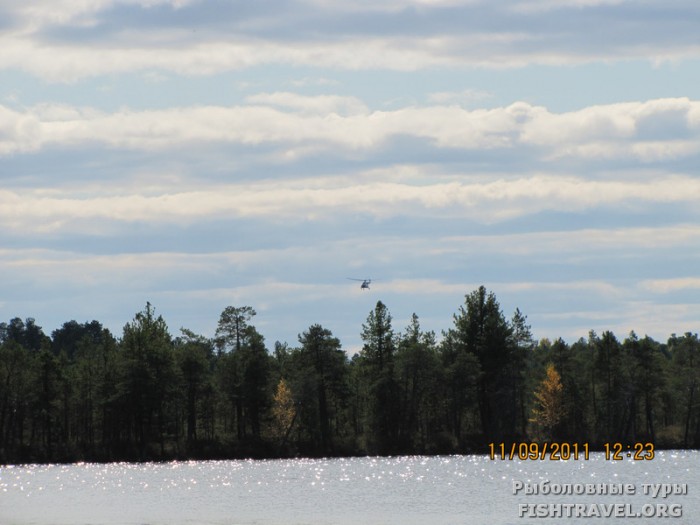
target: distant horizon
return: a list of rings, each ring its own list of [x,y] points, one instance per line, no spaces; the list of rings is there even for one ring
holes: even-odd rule
[[[41,320],[32,316],[13,316],[8,319],[0,319],[0,323],[8,323],[13,319],[19,317],[24,323],[28,319],[34,319],[36,325],[40,327],[45,335],[52,337],[53,332],[62,328],[64,324],[74,321],[80,324],[88,324],[95,321],[101,324],[105,328],[117,339],[121,338],[124,327],[133,321],[135,315],[143,310],[146,304],[150,303],[156,315],[162,317],[168,327],[170,335],[174,338],[182,336],[181,329],[187,329],[210,340],[214,339],[219,316],[211,322],[213,327],[210,333],[196,330],[190,326],[185,325],[174,328],[157,305],[149,301],[145,301],[141,308],[134,311],[132,315],[118,326],[110,326],[98,319],[67,319],[55,327],[49,329],[41,323]],[[530,324],[527,313],[520,310],[522,314],[526,316],[526,321],[531,330],[535,346],[544,340],[553,342],[559,339],[570,345],[582,340],[588,340],[591,330],[600,335],[605,332],[610,332],[621,342],[628,338],[633,331],[639,338],[649,337],[656,342],[665,345],[674,335],[679,336],[689,333],[697,335],[698,331],[676,331],[660,337],[632,328],[624,333],[605,327],[591,328],[578,336],[565,337],[561,335],[551,334],[540,335],[535,327]],[[261,322],[259,311],[251,320],[251,325],[256,327],[265,340],[265,344],[269,352],[274,352],[275,343],[287,344],[291,349],[299,345],[298,336],[312,326],[317,324],[331,331],[340,341],[342,349],[351,356],[362,350],[362,345],[350,348],[343,342],[343,338],[334,331],[332,327],[320,322],[311,322],[307,326],[298,328],[297,335],[293,340],[270,339],[265,332],[264,327],[267,323]],[[427,332],[433,332],[439,344],[445,332],[455,327],[451,317],[449,325],[437,330],[425,326],[419,312],[414,312],[418,317],[422,329]],[[405,321],[396,319],[393,315],[390,305],[383,301],[392,317],[392,328],[398,337],[410,324],[410,318]],[[367,317],[374,308],[374,304],[368,311],[357,327],[357,337],[360,337],[362,327],[367,321]],[[501,308],[506,319],[510,321],[515,311],[509,312]],[[226,305],[238,307],[250,306],[257,311],[254,305]],[[495,296],[501,306],[500,297]],[[458,306],[453,313],[458,314]]]

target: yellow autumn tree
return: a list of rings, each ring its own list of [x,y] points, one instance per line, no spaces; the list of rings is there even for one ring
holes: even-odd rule
[[[552,363],[547,366],[545,377],[540,384],[538,389],[534,393],[536,404],[532,411],[532,417],[530,421],[534,426],[536,435],[541,438],[548,439],[552,438],[558,424],[564,416],[565,411],[563,403],[563,387],[560,375]]]
[[[272,416],[273,414],[273,434],[276,439],[283,440],[290,429],[294,421],[296,413],[292,392],[284,378],[281,378],[277,386],[276,392],[273,399]]]

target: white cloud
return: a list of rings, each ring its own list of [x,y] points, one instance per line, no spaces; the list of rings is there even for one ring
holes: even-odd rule
[[[520,138],[526,143],[548,146],[575,143],[588,142],[593,138],[597,140],[615,140],[631,138],[634,134],[636,121],[635,115],[640,104],[634,103],[596,106],[573,112],[558,114],[551,113],[542,108],[533,108],[522,104],[512,107],[526,121]]]
[[[554,281],[540,282],[530,281],[508,282],[495,283],[490,287],[497,288],[504,293],[533,293],[537,291],[542,291],[546,293],[556,292],[559,294],[581,294],[579,293],[593,294],[607,298],[620,297],[625,294],[624,290],[612,283],[602,280],[579,280],[575,281],[566,281],[562,282]],[[571,232],[575,237],[579,232]]]
[[[44,104],[22,111],[0,106],[0,155],[34,151],[46,146],[78,147],[98,143],[113,147],[141,150],[180,148],[186,143],[217,142],[253,145],[267,143],[312,148],[366,150],[378,147],[393,138],[411,135],[438,147],[464,149],[507,149],[536,147],[543,159],[574,157],[597,159],[636,159],[643,162],[654,162],[682,158],[700,153],[700,128],[697,124],[700,102],[684,99],[666,99],[592,107],[565,113],[553,113],[544,108],[520,102],[506,107],[469,110],[452,106],[408,107],[390,111],[369,111],[359,98],[343,96],[305,96],[285,92],[254,94],[246,100],[254,105],[226,107],[218,106],[186,107],[147,111],[122,110],[114,113],[102,113],[93,109]],[[655,136],[650,139],[647,129],[653,129]]]
[[[640,283],[642,289],[661,294],[665,294],[672,293],[684,290],[687,291],[694,291],[700,288],[700,277],[677,277],[679,278],[663,279],[658,279],[646,280]]]
[[[563,211],[580,211],[597,208],[643,207],[652,203],[694,205],[700,195],[700,181],[692,177],[672,176],[644,181],[598,181],[566,176],[536,175],[524,177],[478,182],[437,180],[429,184],[377,181],[352,182],[330,178],[215,185],[202,190],[168,188],[149,194],[129,193],[104,185],[101,195],[77,196],[67,190],[38,191],[0,190],[0,224],[7,228],[38,232],[73,230],[99,232],[105,225],[99,221],[167,223],[183,224],[223,218],[252,217],[273,221],[326,220],[338,214],[357,213],[373,217],[411,216],[465,218],[484,223],[496,222],[546,210]]]
[[[273,65],[294,64],[300,66],[339,68],[353,70],[383,68],[400,71],[413,71],[430,66],[459,64],[461,59],[441,54],[434,43],[420,40],[409,45],[380,38],[365,38],[348,43],[329,42],[320,47],[313,41],[293,44],[250,38],[196,42],[173,45],[165,42],[159,46],[151,43],[133,47],[125,45],[103,44],[99,48],[66,44],[54,46],[19,38],[0,37],[0,69],[19,69],[53,82],[75,82],[85,77],[117,74],[154,69],[160,69],[184,75],[209,75],[261,65]]]
[[[580,9],[610,5],[621,5],[625,3],[630,3],[630,0],[519,0],[512,3],[511,9],[515,12],[536,13],[541,13],[554,10],[561,10]]]
[[[462,297],[483,282],[505,304],[519,304],[542,336],[585,335],[589,329],[613,329],[622,337],[630,328],[662,335],[694,326],[700,313],[690,299],[700,286],[694,267],[700,252],[699,181],[693,166],[700,157],[700,101],[693,100],[692,65],[700,56],[695,5],[687,0],[672,3],[607,0],[472,0],[296,0],[249,5],[238,11],[231,3],[194,0],[0,0],[0,72],[7,85],[0,114],[0,266],[5,282],[0,309],[6,319],[19,313],[59,323],[78,314],[123,323],[148,300],[165,309],[170,325],[213,331],[218,314],[226,304],[250,304],[259,310],[265,337],[291,340],[311,322],[333,321],[355,349],[362,320],[380,295],[402,320],[414,309],[436,329],[448,328]],[[686,60],[694,62],[656,71],[640,61]],[[368,294],[345,276],[381,278]],[[639,74],[645,80],[624,96],[619,74],[631,88]],[[563,112],[552,109],[557,104],[581,109]],[[593,60],[601,66],[567,69]],[[567,67],[530,68],[533,63]],[[523,68],[503,73],[495,68]]]
[[[612,330],[619,339],[624,339],[632,330],[639,336],[649,335],[662,342],[673,333],[697,332],[697,318],[700,313],[700,307],[696,304],[681,302],[673,302],[661,304],[643,297],[639,297],[624,302],[609,310],[607,317],[600,320],[595,328],[599,333],[604,330]],[[586,312],[586,314],[595,314],[595,312]]]
[[[303,77],[305,78],[295,79],[290,81],[289,84],[294,87],[301,88],[311,86],[336,86],[340,84],[339,81],[332,79],[324,77]]]
[[[322,115],[339,114],[347,116],[354,115],[363,115],[369,112],[367,107],[362,101],[355,97],[340,96],[334,95],[306,96],[288,92],[276,92],[274,93],[262,93],[250,96],[246,98],[247,102],[253,105],[259,104],[286,108],[300,112],[309,115]]]
[[[541,256],[545,260],[554,253],[557,261],[570,261],[579,257],[596,258],[601,251],[609,255],[639,253],[644,254],[664,252],[689,246],[700,246],[700,226],[693,224],[680,224],[671,226],[655,227],[636,227],[597,229],[592,228],[558,231],[540,231],[528,233],[505,233],[497,235],[476,235],[452,237],[442,237],[434,240],[428,251],[437,256],[455,255],[462,252],[465,246],[469,246],[474,252],[492,255],[509,255],[527,258]]]
[[[493,97],[493,94],[484,91],[469,89],[461,91],[448,91],[429,93],[428,100],[432,103],[441,105],[448,104],[462,104],[466,106],[470,106],[476,103]]]
[[[177,9],[197,2],[199,0],[54,0],[47,2],[40,0],[24,0],[20,2],[11,2],[13,8],[31,27],[36,28],[46,24],[64,24],[68,23],[79,24],[86,24],[85,20],[89,20],[97,14],[117,5],[128,5],[146,8],[162,5],[167,5]]]
[[[654,2],[637,3],[608,0],[505,2],[438,0],[340,2],[320,0],[272,4],[264,14],[256,9],[250,21],[244,12],[240,19],[227,12],[211,26],[210,8],[206,2],[179,0],[126,1],[104,0],[62,0],[50,2],[34,1],[16,3],[10,11],[20,19],[0,36],[0,69],[18,69],[54,82],[74,82],[82,78],[156,69],[186,75],[207,75],[266,65],[287,65],[348,70],[377,70],[412,71],[440,67],[512,68],[534,64],[565,65],[635,59],[661,61],[697,58],[700,52],[692,24],[657,19]],[[191,8],[193,27],[183,27],[165,17],[158,23],[147,16],[149,7]],[[634,9],[635,31],[619,31],[619,21],[624,18],[627,5]],[[131,8],[123,28],[110,24],[113,8]],[[99,38],[85,43],[81,30],[99,28],[103,25],[110,29]],[[365,17],[383,17],[376,27],[357,27]],[[588,15],[579,27],[572,27],[570,20],[582,9]],[[691,4],[678,12],[677,18],[696,16]],[[611,18],[605,8],[614,5],[622,12]],[[591,41],[590,32],[593,26],[601,40]],[[466,20],[464,27],[455,28],[454,18]],[[346,23],[340,22],[347,16],[356,16]]]
[[[451,283],[436,279],[394,279],[387,281],[382,281],[379,285],[383,293],[392,293],[414,295],[422,296],[427,295],[433,296],[440,295],[448,295],[457,296],[464,295],[469,290],[473,288],[473,285],[462,283]]]
[[[382,0],[380,3],[373,0],[356,0],[352,2],[346,2],[342,0],[302,0],[302,3],[332,11],[349,12],[398,12],[411,7],[447,7],[477,5],[485,0]]]

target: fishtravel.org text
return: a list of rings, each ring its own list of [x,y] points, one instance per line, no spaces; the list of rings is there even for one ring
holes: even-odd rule
[[[513,495],[529,496],[618,497],[643,495],[656,501],[638,505],[627,502],[608,502],[604,503],[592,502],[527,502],[518,504],[518,517],[523,518],[678,518],[683,516],[683,505],[675,501],[667,501],[671,497],[682,497],[688,494],[688,484],[660,483],[643,483],[638,485],[631,483],[552,483],[548,481],[531,483],[514,480],[513,485]]]

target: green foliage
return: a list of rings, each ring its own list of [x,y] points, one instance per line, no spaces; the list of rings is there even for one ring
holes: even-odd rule
[[[161,316],[155,317],[154,309],[148,302],[145,310],[136,314],[133,321],[125,325],[120,346],[120,358],[117,373],[117,384],[116,401],[127,423],[124,437],[127,442],[137,441],[139,457],[144,458],[149,455],[147,447],[157,438],[161,454],[164,454],[164,443],[169,405],[175,391],[176,377],[172,341],[166,324]]]
[[[238,307],[228,306],[221,313],[216,333],[216,345],[220,352],[225,349],[229,349],[233,351],[240,351],[242,347],[246,342],[249,335],[249,322],[256,314],[255,310],[250,306]]]
[[[366,324],[362,325],[362,337],[364,344],[359,360],[361,387],[366,397],[367,411],[365,417],[366,432],[364,438],[369,451],[380,454],[396,453],[399,448],[399,430],[400,420],[399,391],[395,375],[394,358],[396,343],[392,325],[392,318],[387,307],[379,300],[374,309],[369,313]]]
[[[33,382],[34,373],[32,356],[27,350],[14,340],[6,340],[0,344],[0,461],[6,462],[12,459],[23,461],[35,459],[27,455],[28,437],[25,430],[28,426],[27,422],[31,414],[31,408],[36,391]]]
[[[667,343],[672,357],[672,373],[675,396],[671,396],[671,400],[678,415],[676,421],[682,430],[682,447],[700,447],[700,404],[697,400],[700,396],[700,341],[697,334],[685,333],[681,338],[673,334]]]
[[[186,426],[186,439],[190,450],[198,440],[198,430],[202,428],[206,436],[211,439],[213,435],[213,413],[205,400],[212,390],[212,344],[209,340],[186,329],[181,329],[182,336],[175,341],[175,359],[177,372],[182,394],[184,398]]]
[[[270,382],[272,365],[271,359],[264,345],[264,338],[249,322],[256,313],[251,307],[236,307],[230,306],[225,308],[220,317],[215,340],[218,351],[216,376],[220,391],[230,408],[223,415],[224,431],[235,427],[237,441],[259,441],[261,436],[263,412],[269,408],[273,386]]]
[[[442,410],[441,395],[443,376],[434,333],[421,331],[418,316],[414,313],[409,324],[399,342],[395,366],[400,398],[399,410],[400,420],[398,441],[402,451],[423,453],[436,451],[435,443],[440,422],[439,415]]]
[[[345,422],[343,415],[348,393],[347,380],[347,358],[338,339],[333,336],[331,331],[316,323],[298,337],[301,347],[292,353],[293,372],[291,376],[297,392],[296,401],[299,408],[300,418],[306,431],[307,446],[325,453],[333,453],[335,448],[334,437],[340,430]]]
[[[514,338],[514,330],[506,320],[493,293],[488,293],[482,285],[481,287],[465,297],[465,304],[454,318],[455,325],[451,335],[457,352],[469,354],[477,360],[480,366],[480,373],[477,379],[476,400],[478,406],[482,433],[490,440],[501,440],[515,437],[518,427],[519,410],[518,389],[520,382],[515,372],[519,367],[522,353],[519,349],[520,338],[526,337],[527,332],[523,319],[519,316],[520,330],[524,333],[518,338]]]
[[[379,300],[360,328],[364,348],[350,359],[329,329],[315,323],[300,335],[296,349],[277,341],[271,354],[253,323],[254,308],[228,306],[222,311],[214,338],[209,339],[183,328],[179,337],[173,339],[166,324],[149,303],[125,325],[119,341],[98,322],[66,322],[48,337],[32,318],[0,322],[0,463],[90,460],[142,460],[180,458],[264,457],[284,455],[459,453],[483,450],[488,442],[533,439],[567,440],[592,443],[652,441],[667,447],[700,447],[700,341],[697,334],[672,335],[665,344],[631,333],[621,342],[609,330],[569,344],[561,339],[534,341],[525,316],[518,309],[507,321],[494,294],[481,287],[467,295],[453,318],[453,326],[438,339],[433,332],[424,332],[415,313],[402,333],[394,330],[389,309]]]

